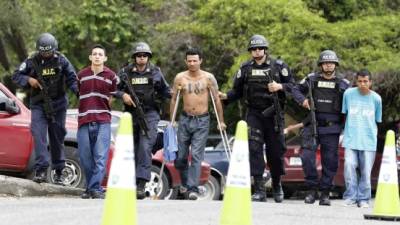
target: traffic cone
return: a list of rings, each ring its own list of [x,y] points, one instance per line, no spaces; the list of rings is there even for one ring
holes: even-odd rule
[[[233,147],[233,152],[230,161],[226,185],[220,222],[221,225],[252,225],[251,204],[251,193],[249,155],[248,136],[247,123],[244,121],[239,121],[236,128],[235,141]]]
[[[135,170],[134,156],[132,118],[130,113],[125,113],[121,116],[116,142],[115,151],[111,166],[107,187],[105,203],[102,221],[102,225],[137,225],[136,198],[136,193]]]
[[[393,131],[389,130],[386,135],[385,145],[383,154],[381,164],[375,201],[373,213],[372,215],[365,214],[364,217],[366,219],[389,220],[400,221],[400,210],[399,191],[398,182],[397,167],[396,158],[395,139],[395,135]]]

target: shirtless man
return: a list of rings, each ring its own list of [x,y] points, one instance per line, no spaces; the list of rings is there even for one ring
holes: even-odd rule
[[[186,58],[185,62],[189,70],[180,73],[176,75],[173,86],[173,94],[170,105],[170,110],[171,120],[177,99],[176,98],[178,90],[180,88],[180,95],[183,99],[183,111],[180,116],[177,136],[178,138],[178,155],[175,161],[175,166],[180,172],[182,183],[181,193],[185,193],[185,197],[195,201],[198,197],[198,189],[201,166],[201,163],[204,158],[204,151],[209,129],[209,118],[208,107],[210,89],[213,95],[217,109],[217,113],[221,122],[221,130],[226,128],[223,116],[223,109],[218,94],[218,85],[214,75],[200,69],[202,58],[200,51],[196,49],[189,49],[186,53]],[[191,164],[188,163],[189,149],[191,149]]]

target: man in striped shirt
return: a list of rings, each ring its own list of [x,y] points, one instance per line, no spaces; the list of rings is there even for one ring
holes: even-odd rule
[[[78,125],[79,127],[77,136],[78,140],[78,147],[81,165],[83,165],[86,177],[86,191],[82,194],[81,198],[104,198],[104,191],[100,185],[104,177],[106,169],[106,165],[111,138],[111,109],[110,105],[111,96],[111,92],[115,92],[117,87],[117,78],[115,73],[104,65],[105,61],[107,60],[105,47],[96,44],[91,50],[89,57],[91,65],[83,69],[78,73],[79,89],[79,106]]]

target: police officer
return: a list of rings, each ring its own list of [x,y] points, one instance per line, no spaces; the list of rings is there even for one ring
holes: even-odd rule
[[[152,56],[152,52],[148,44],[144,42],[138,42],[134,48],[131,57],[133,61],[129,64],[121,69],[118,74],[120,81],[116,95],[117,97],[122,98],[125,106],[125,110],[133,114],[134,126],[135,159],[136,169],[137,198],[142,199],[146,197],[145,192],[145,184],[150,180],[152,160],[152,148],[155,143],[157,136],[157,126],[160,119],[160,105],[161,101],[171,97],[170,89],[159,67],[155,66],[149,61]],[[146,136],[139,124],[134,113],[134,107],[136,107],[129,93],[127,82],[131,82],[133,89],[138,98],[145,115],[145,119],[149,129]],[[127,80],[122,76],[128,76]]]
[[[286,151],[285,147],[283,129],[276,129],[278,126],[282,128],[284,123],[283,116],[283,112],[276,109],[271,110],[268,114],[263,113],[267,109],[273,108],[273,95],[277,93],[282,109],[285,98],[285,91],[289,91],[293,85],[294,82],[288,65],[281,60],[274,59],[268,55],[269,44],[263,35],[255,35],[250,38],[248,49],[252,57],[252,59],[242,64],[235,77],[233,87],[227,94],[220,94],[222,99],[226,99],[226,104],[244,97],[244,102],[247,107],[246,120],[250,128],[249,133],[250,164],[251,170],[251,174],[254,180],[254,193],[252,196],[252,201],[266,201],[265,182],[263,178],[263,174],[265,169],[264,150],[267,158],[267,162],[271,172],[273,188],[273,195],[275,202],[282,202],[284,196],[281,184],[281,175],[285,174],[283,160],[283,155]],[[273,82],[269,80],[267,74],[273,76]]]
[[[349,81],[341,77],[336,69],[339,65],[339,60],[335,52],[330,50],[321,51],[318,61],[318,65],[321,71],[307,75],[300,83],[293,88],[293,96],[295,100],[305,108],[310,109],[310,101],[306,97],[306,93],[308,93],[310,85],[315,107],[316,122],[317,128],[317,139],[316,144],[320,144],[321,148],[322,174],[318,182],[318,175],[315,162],[316,158],[316,147],[312,143],[311,130],[312,122],[304,123],[305,128],[302,132],[303,143],[302,144],[302,152],[301,156],[306,185],[309,189],[308,193],[305,198],[305,203],[309,204],[313,204],[318,197],[318,186],[321,192],[319,205],[330,205],[329,194],[333,180],[338,168],[338,143],[343,124],[341,115],[342,99],[344,91],[349,87]]]
[[[52,168],[55,169],[54,183],[62,185],[62,171],[65,166],[64,147],[64,139],[66,132],[65,126],[66,114],[66,110],[68,106],[68,99],[66,93],[66,86],[77,95],[78,92],[75,71],[73,67],[66,57],[57,51],[57,40],[51,33],[43,33],[38,38],[36,44],[36,52],[24,61],[14,73],[12,78],[15,83],[22,87],[30,87],[31,129],[35,144],[35,173],[33,180],[39,183],[46,181],[46,172],[49,165],[49,160],[50,156],[48,151],[47,134],[49,139]]]

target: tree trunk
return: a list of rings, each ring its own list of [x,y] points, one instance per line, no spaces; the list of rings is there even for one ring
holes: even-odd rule
[[[0,63],[6,71],[9,71],[10,69],[10,64],[7,56],[5,47],[3,39],[3,38],[0,34]]]

